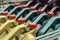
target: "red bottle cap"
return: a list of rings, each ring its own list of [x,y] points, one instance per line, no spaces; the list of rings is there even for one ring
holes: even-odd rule
[[[44,10],[40,10],[39,8],[38,13],[41,14],[45,11]]]
[[[22,5],[22,8],[27,8],[27,5]]]
[[[14,3],[15,6],[19,6],[21,4],[19,3]]]
[[[1,15],[6,16],[8,15],[8,11],[5,11],[1,13]]]
[[[34,7],[30,7],[31,12],[32,11],[36,9]]]
[[[54,13],[52,12],[48,12],[48,15],[51,17],[55,16],[54,15]]]
[[[13,14],[9,16],[9,19],[12,20],[16,19],[16,15],[14,14]]]
[[[21,18],[18,19],[18,24],[24,24],[25,23],[25,19],[21,17]]]
[[[33,29],[37,27],[37,24],[33,22],[32,22],[28,24],[28,27],[31,29]]]

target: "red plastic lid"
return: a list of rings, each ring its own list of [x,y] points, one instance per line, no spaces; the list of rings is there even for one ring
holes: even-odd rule
[[[36,9],[34,7],[30,7],[31,12],[32,11]]]
[[[37,26],[37,24],[33,22],[32,22],[28,24],[28,27],[31,29],[35,29]]]
[[[16,19],[16,15],[14,14],[13,14],[9,16],[10,21],[11,20]]]
[[[21,4],[19,3],[14,3],[15,6],[19,6]]]
[[[21,18],[18,19],[18,24],[24,24],[25,23],[25,19],[21,17]]]
[[[22,8],[27,8],[27,5],[22,5]]]
[[[6,16],[8,15],[8,11],[5,11],[1,13],[1,15]]]
[[[49,12],[48,14],[51,18],[52,16],[53,18],[54,14],[53,12]]]
[[[44,10],[40,10],[39,8],[38,13],[41,14],[45,11]]]

